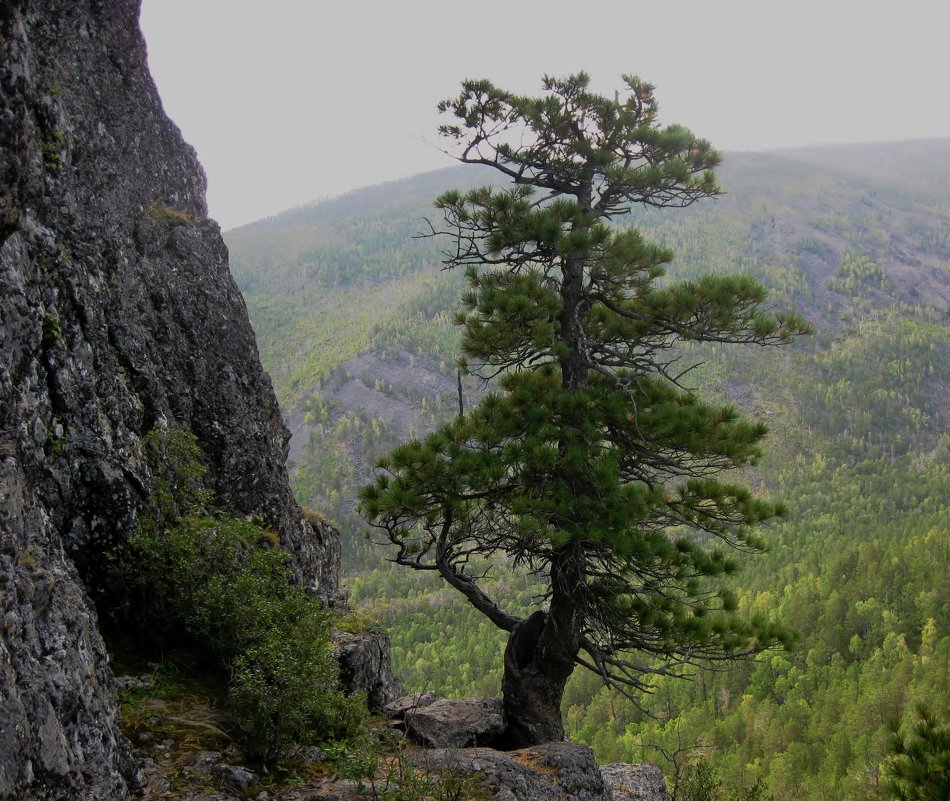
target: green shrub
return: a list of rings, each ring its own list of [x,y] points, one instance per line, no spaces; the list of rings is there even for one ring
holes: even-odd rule
[[[45,314],[42,321],[42,343],[48,346],[62,339],[62,328],[60,319],[55,312],[51,311]]]
[[[207,469],[201,460],[201,452],[195,436],[189,431],[160,425],[148,433],[142,440],[144,455],[152,470],[152,491],[150,499],[151,512],[142,522],[144,527],[159,528],[177,523],[184,515],[207,510],[212,506],[213,494],[204,485]]]
[[[346,697],[339,688],[338,667],[331,643],[331,615],[314,599],[292,583],[284,551],[261,544],[269,542],[264,529],[245,521],[223,516],[191,515],[169,529],[143,528],[131,540],[131,550],[137,566],[146,618],[164,623],[163,629],[179,627],[230,673],[229,700],[237,732],[247,757],[270,763],[285,753],[293,743],[308,744],[351,735],[361,724],[366,700],[358,696]]]
[[[849,251],[843,257],[833,276],[829,280],[829,288],[834,291],[855,297],[865,293],[871,288],[889,289],[891,285],[890,279],[880,266],[870,258]]]
[[[410,759],[406,749],[407,741],[403,735],[391,731],[381,736],[381,741],[371,744],[365,742],[356,744],[355,748],[349,745],[330,747],[327,751],[336,773],[341,777],[359,781],[358,798],[370,801],[488,801],[493,797],[482,776],[445,767],[435,770],[416,764]]]
[[[331,642],[332,617],[319,602],[293,583],[286,552],[273,546],[273,532],[249,521],[205,510],[211,500],[202,483],[204,472],[194,438],[186,432],[162,430],[145,441],[158,458],[154,474],[154,513],[142,517],[119,566],[122,577],[137,596],[140,620],[154,638],[184,640],[229,673],[229,703],[236,731],[247,757],[270,763],[285,754],[294,743],[305,745],[354,734],[365,717],[365,699],[359,696],[346,697],[339,687],[338,666]]]
[[[674,788],[673,801],[745,801],[774,801],[774,797],[765,793],[765,786],[761,779],[752,784],[729,789],[724,786],[718,771],[704,756],[685,765]]]
[[[713,766],[704,757],[686,765],[674,789],[674,801],[715,801],[719,798],[719,794],[722,784]]]
[[[56,127],[36,127],[35,132],[40,142],[43,166],[49,173],[57,173],[63,168],[63,152],[66,147],[66,138],[64,133]]]

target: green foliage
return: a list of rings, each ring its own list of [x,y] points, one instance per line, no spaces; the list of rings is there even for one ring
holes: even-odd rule
[[[54,126],[37,127],[36,132],[40,142],[43,166],[49,173],[57,173],[63,168],[63,152],[66,146],[66,137],[62,130]]]
[[[712,765],[706,759],[702,758],[687,764],[675,786],[672,796],[674,801],[716,801],[719,797],[719,791],[722,785]]]
[[[375,732],[373,738],[365,737],[349,742],[335,742],[328,745],[325,750],[337,776],[356,782],[356,797],[370,801],[487,801],[492,796],[486,789],[480,776],[452,770],[431,770],[414,762],[408,755],[406,738],[400,732]]]
[[[880,266],[868,257],[849,252],[842,258],[841,263],[829,282],[829,287],[834,290],[851,295],[856,295],[870,288],[887,289],[890,285],[890,281]]]
[[[877,314],[859,323],[813,358],[813,370],[818,380],[808,386],[800,386],[795,390],[803,412],[834,444],[830,455],[837,460],[852,464],[868,459],[893,459],[904,453],[934,448],[950,422],[950,407],[937,401],[950,381],[950,334],[946,322],[930,316],[911,317],[898,309]]]
[[[51,454],[58,456],[65,456],[69,451],[70,447],[69,442],[64,435],[64,429],[62,424],[55,418],[47,425],[46,432],[46,446]]]
[[[434,190],[428,189],[400,193],[396,202],[388,196],[377,207],[361,193],[363,215],[353,215],[354,200],[343,198],[324,208],[317,207],[288,234],[283,227],[271,231],[266,223],[229,232],[226,238],[232,253],[231,269],[244,292],[259,340],[263,364],[275,379],[279,399],[286,410],[308,398],[310,391],[343,362],[371,348],[424,353],[451,351],[458,336],[446,314],[446,306],[433,309],[433,297],[442,298],[456,283],[452,277],[431,275],[431,267],[438,261],[438,249],[430,242],[413,239]]]
[[[177,523],[184,515],[210,509],[214,494],[205,487],[204,480],[207,473],[196,437],[188,430],[158,425],[143,438],[141,445],[145,457],[152,470],[151,512],[143,521],[143,526],[156,529]]]
[[[246,755],[269,763],[283,755],[292,744],[316,742],[353,733],[361,723],[363,700],[357,696],[346,698],[338,688],[338,668],[330,641],[331,617],[316,601],[292,583],[284,552],[269,545],[267,533],[257,526],[235,518],[188,515],[171,528],[144,527],[130,541],[135,579],[145,599],[144,616],[167,631],[180,628],[230,672],[229,701]]]
[[[327,743],[324,748],[328,761],[333,767],[335,774],[345,779],[358,780],[375,775],[379,769],[380,753],[371,731],[365,730],[358,736],[345,740],[337,740]]]
[[[43,91],[48,93],[56,98],[63,98],[63,90],[61,84],[54,80],[47,77],[41,83],[41,87]]]
[[[451,698],[490,697],[497,694],[502,677],[500,655],[504,648],[504,633],[437,577],[429,574],[404,570],[395,565],[386,564],[352,577],[349,583],[352,603],[382,622],[390,637],[394,667],[407,686],[416,692],[438,688],[439,694]],[[491,567],[490,579],[483,582],[484,590],[493,597],[505,597],[510,607],[524,615],[529,614],[542,587],[532,580],[496,564]],[[483,571],[490,566],[484,561],[474,568]]]
[[[42,342],[44,346],[49,346],[62,339],[63,332],[60,319],[55,312],[51,311],[45,314],[42,321]]]
[[[346,698],[338,687],[338,667],[330,638],[333,618],[318,602],[293,583],[285,552],[275,546],[273,532],[245,520],[204,511],[211,499],[202,484],[205,471],[199,460],[200,452],[192,434],[181,430],[158,429],[143,441],[155,465],[153,515],[143,517],[115,571],[138,595],[137,613],[153,637],[184,641],[203,651],[230,674],[229,703],[237,733],[248,757],[273,763],[294,744],[308,744],[357,732],[365,712],[365,700],[357,696]]]
[[[357,634],[369,631],[373,631],[381,633],[378,627],[374,622],[373,618],[364,611],[357,609],[353,609],[336,621],[336,625],[341,631],[352,634]]]
[[[945,801],[950,798],[950,724],[938,720],[936,715],[922,703],[915,708],[918,719],[907,737],[901,735],[895,721],[893,738],[889,745],[889,752],[892,756],[888,771],[889,780],[887,786],[892,797],[901,801]]]
[[[639,761],[673,749],[679,741],[706,745],[706,755],[727,788],[759,780],[778,799],[868,799],[881,774],[888,738],[887,719],[921,700],[938,707],[950,691],[950,578],[948,572],[950,472],[946,454],[932,463],[916,464],[909,456],[895,463],[869,462],[854,468],[824,467],[786,487],[790,502],[801,514],[777,527],[772,550],[734,578],[740,612],[760,611],[785,620],[801,634],[796,648],[726,674],[703,670],[691,685],[662,680],[643,710],[612,701],[595,686],[569,686],[567,719],[574,736],[592,745],[602,761]]]
[[[759,780],[750,785],[727,790],[716,769],[705,757],[687,763],[677,777],[672,794],[672,801],[774,801],[773,796],[765,794],[763,783]]]
[[[365,797],[374,801],[487,801],[492,795],[480,776],[449,769],[434,771],[418,766],[408,759],[405,748],[405,742],[401,737],[395,741],[389,737],[388,750],[393,755],[384,759],[384,770],[371,778],[368,786],[362,791]]]
[[[721,158],[707,143],[680,126],[658,127],[651,85],[625,75],[626,100],[592,94],[586,73],[559,79],[545,77],[543,98],[518,97],[483,81],[465,81],[460,95],[439,105],[455,122],[439,129],[459,145],[462,162],[489,165],[515,186],[444,192],[435,202],[446,222],[446,266],[463,269],[469,287],[455,321],[462,329],[463,368],[486,379],[497,378],[499,391],[433,433],[396,448],[379,462],[377,480],[360,494],[360,510],[398,549],[395,562],[420,570],[436,571],[499,627],[512,632],[522,619],[485,595],[468,564],[473,557],[510,559],[542,579],[546,611],[536,664],[565,663],[542,673],[570,675],[576,657],[614,686],[629,691],[646,689],[650,678],[707,659],[737,658],[790,640],[782,627],[760,615],[737,615],[733,594],[716,583],[736,566],[718,543],[743,552],[764,547],[753,526],[783,514],[782,506],[761,500],[741,484],[717,480],[717,474],[757,463],[766,426],[745,421],[734,407],[705,403],[681,385],[671,367],[689,342],[781,344],[811,330],[799,316],[764,307],[765,289],[750,276],[705,276],[676,282],[662,281],[673,252],[650,243],[635,229],[618,229],[609,222],[635,205],[683,207],[720,192],[713,171]],[[513,671],[506,659],[505,692],[513,686]]]
[[[760,280],[776,303],[801,308],[820,330],[807,347],[773,351],[692,346],[686,353],[704,366],[687,377],[703,397],[767,419],[771,433],[760,467],[747,474],[752,485],[786,498],[793,513],[770,530],[770,550],[740,564],[728,581],[740,607],[786,622],[801,635],[792,653],[724,673],[701,671],[691,683],[660,679],[654,694],[640,699],[650,715],[602,690],[592,675],[576,672],[565,690],[565,720],[571,736],[594,746],[600,761],[658,761],[672,778],[672,770],[652,745],[701,744],[726,788],[741,788],[759,780],[780,801],[863,801],[881,796],[890,715],[907,715],[919,699],[938,710],[950,694],[950,573],[948,454],[950,331],[941,299],[947,296],[949,162],[947,144],[935,142],[775,154],[729,154],[717,173],[729,194],[674,214],[635,208],[630,217],[647,238],[675,252],[667,280],[696,279],[706,268],[740,272]],[[366,268],[384,274],[387,250],[418,253],[417,274],[350,288],[295,283],[294,250],[303,239],[342,253],[368,250],[350,247],[335,232],[416,229],[430,198],[450,187],[486,183],[485,174],[466,167],[374,188],[226,234],[237,276],[287,416],[294,414],[294,402],[356,353],[411,352],[452,365],[459,331],[449,321],[465,275],[455,271],[425,275],[438,256],[432,240],[376,242]],[[375,455],[364,452],[355,409],[338,400],[327,382],[322,387],[333,421],[345,415],[351,424],[327,429],[298,460],[296,492],[309,504],[332,512],[344,535],[344,564],[354,603],[382,622],[392,636],[394,664],[410,690],[441,688],[449,698],[493,694],[501,681],[502,632],[433,576],[397,569],[364,542],[361,522],[347,510]],[[888,291],[828,292],[828,283],[848,252],[877,263],[890,279]],[[486,590],[523,615],[539,589],[528,577],[494,566]],[[412,379],[379,371],[406,398]],[[308,459],[328,462],[325,469],[309,472]],[[844,156],[862,173],[842,172]],[[445,421],[455,413],[454,398],[447,398]],[[408,407],[420,412],[421,399],[409,398]]]

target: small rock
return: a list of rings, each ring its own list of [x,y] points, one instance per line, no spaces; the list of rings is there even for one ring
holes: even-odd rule
[[[489,745],[505,731],[506,725],[501,699],[470,699],[466,700],[441,700],[424,707],[406,711],[405,718],[407,734],[416,742],[430,748],[462,748],[475,745],[484,746]]]
[[[150,689],[154,686],[154,681],[151,675],[132,676],[128,675],[116,676],[115,680],[117,691],[122,692],[128,692],[133,690]]]
[[[140,731],[135,734],[134,739],[136,744],[142,747],[147,747],[154,744],[155,739],[153,734],[148,731]]]
[[[234,789],[243,791],[248,789],[252,785],[258,781],[258,777],[254,772],[243,766],[234,766],[226,764],[217,764],[212,771],[213,775],[221,780]]]
[[[146,795],[151,796],[166,792],[171,789],[171,784],[165,775],[152,759],[146,759],[141,762],[138,776],[139,786],[144,790]]]
[[[208,770],[222,761],[223,757],[222,752],[212,751],[202,751],[196,755],[192,762],[192,767]]]
[[[282,801],[365,801],[370,797],[367,793],[365,782],[339,779],[324,779],[315,784],[302,786],[281,794]]]
[[[204,751],[197,754],[190,765],[184,770],[184,774],[195,777],[206,778],[210,776],[213,768],[219,764],[224,757],[220,752],[210,751]]]
[[[326,761],[328,756],[324,750],[316,746],[310,746],[302,750],[302,756],[304,761],[309,764],[313,764]]]

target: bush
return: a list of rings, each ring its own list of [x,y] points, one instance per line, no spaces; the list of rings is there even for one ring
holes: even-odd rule
[[[716,801],[719,797],[719,792],[722,785],[714,768],[704,757],[686,765],[674,791],[674,798],[678,801]]]
[[[330,638],[332,617],[318,602],[292,583],[284,551],[269,546],[266,532],[252,523],[223,516],[187,516],[170,529],[147,528],[138,532],[129,543],[137,565],[146,618],[162,622],[164,630],[177,627],[231,673],[228,699],[246,756],[269,763],[284,754],[292,743],[308,744],[351,734],[360,726],[366,701],[358,696],[346,698],[338,686],[338,667]]]
[[[154,514],[142,518],[118,570],[137,596],[141,623],[153,638],[182,640],[202,652],[230,674],[229,703],[237,732],[247,757],[271,762],[287,752],[293,743],[306,745],[356,733],[365,715],[365,698],[345,696],[339,687],[339,669],[331,642],[331,615],[299,586],[293,585],[285,551],[275,547],[273,533],[253,523],[219,513],[207,513],[208,496],[201,486],[203,475],[194,438],[188,433],[164,431],[145,443],[161,457],[155,476]]]
[[[184,515],[211,508],[213,496],[203,483],[208,470],[201,460],[201,452],[195,436],[188,431],[160,425],[148,433],[141,442],[144,455],[152,469],[152,491],[150,497],[150,515],[142,521],[144,527],[161,527],[177,523]]]

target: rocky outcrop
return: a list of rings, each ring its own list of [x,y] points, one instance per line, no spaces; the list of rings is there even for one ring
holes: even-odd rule
[[[126,798],[138,776],[118,727],[115,695],[95,609],[108,616],[123,603],[102,572],[110,553],[131,531],[153,487],[142,439],[157,426],[183,427],[197,435],[220,505],[274,527],[291,556],[295,577],[328,603],[338,597],[339,543],[332,527],[308,523],[290,494],[284,467],[287,437],[268,377],[262,370],[242,299],[228,272],[227,254],[217,224],[207,217],[204,176],[193,152],[164,114],[147,69],[136,0],[8,0],[0,5],[0,696],[0,798]]]
[[[408,738],[427,747],[408,751],[411,761],[427,776],[467,776],[475,795],[502,801],[559,801],[568,797],[574,801],[669,801],[665,780],[655,765],[613,763],[599,768],[590,747],[569,741],[556,742],[515,750],[497,750],[489,746],[504,732],[504,716],[501,701],[497,699],[448,700],[434,701],[427,697],[407,696],[390,705],[387,711],[394,720],[403,720]]]
[[[403,694],[402,684],[392,671],[390,659],[390,641],[385,635],[371,633],[349,634],[338,632],[335,637],[341,671],[341,680],[351,692],[366,692],[368,706],[371,710],[380,711]]]
[[[557,742],[513,751],[501,751],[485,748],[431,750],[407,747],[398,758],[398,767],[391,768],[388,773],[366,778],[358,782],[339,779],[331,776],[284,791],[278,788],[269,788],[269,796],[276,801],[363,801],[369,798],[424,797],[479,799],[486,801],[653,801],[670,801],[665,784],[657,768],[649,765],[616,765],[618,772],[602,774],[590,749],[578,743]],[[648,777],[645,781],[635,778],[626,784],[617,776]],[[413,774],[417,780],[406,779]],[[420,786],[428,789],[420,793]]]
[[[403,716],[406,732],[414,742],[430,748],[463,748],[471,746],[492,746],[505,733],[506,722],[501,699],[477,699],[455,700],[446,699],[405,711]]]
[[[601,766],[600,770],[613,801],[670,801],[665,780],[659,768],[651,764],[637,764],[612,763]]]
[[[417,752],[412,756],[416,765],[430,774],[449,773],[466,775],[475,779],[478,793],[498,801],[582,801],[669,801],[661,774],[658,785],[643,786],[643,793],[633,794],[611,776],[602,774],[588,746],[570,742],[557,742],[513,751],[498,751],[490,749],[443,749]],[[642,767],[660,773],[654,766],[628,766],[632,776]]]
[[[105,649],[97,627],[96,617],[78,579],[77,572],[65,555],[59,532],[13,455],[7,455],[0,467],[0,657],[0,798],[124,798],[136,775],[135,765],[117,726],[117,712]]]
[[[398,697],[384,706],[383,711],[386,716],[392,720],[397,722],[404,721],[406,714],[423,707],[429,706],[436,702],[437,698],[436,694],[432,691],[423,691],[425,692],[412,693]]]

